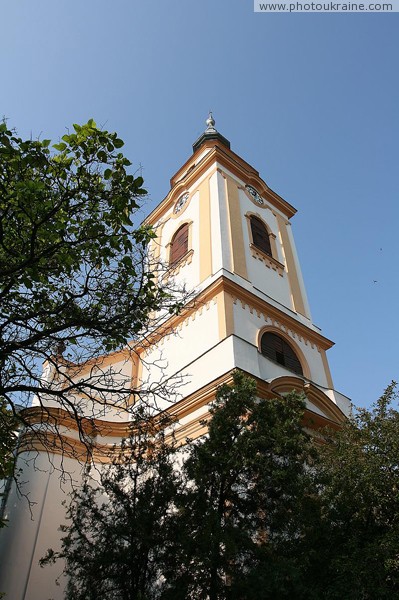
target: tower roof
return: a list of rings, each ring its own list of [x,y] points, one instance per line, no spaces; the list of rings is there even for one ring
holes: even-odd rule
[[[206,141],[211,140],[217,140],[221,142],[225,146],[230,149],[230,142],[222,135],[216,130],[215,125],[215,118],[214,120],[211,110],[206,121],[207,127],[203,134],[194,142],[193,147],[193,152],[196,152]]]

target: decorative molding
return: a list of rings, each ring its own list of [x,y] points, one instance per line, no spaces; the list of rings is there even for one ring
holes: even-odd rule
[[[307,309],[303,291],[300,282],[300,273],[298,270],[295,258],[295,252],[290,239],[286,225],[286,220],[279,215],[277,215],[277,221],[279,229],[282,245],[284,249],[284,254],[288,276],[288,280],[291,291],[291,294],[295,311],[307,318],[310,316]]]
[[[189,264],[191,264],[194,251],[193,249],[190,249],[184,256],[180,258],[178,262],[171,266],[166,273],[162,276],[162,281],[166,281],[172,277],[175,277],[180,271],[184,267]]]
[[[284,274],[285,266],[281,263],[258,248],[252,243],[250,243],[251,255],[265,264],[266,267],[270,268],[278,273],[282,278]]]
[[[39,430],[22,432],[18,453],[34,451],[63,455],[84,462],[90,459],[100,463],[109,463],[119,450],[119,444],[107,444],[98,442],[98,436],[106,437],[127,438],[133,424],[127,421],[117,423],[95,419],[81,419],[86,433],[92,437],[93,443],[89,446],[80,440],[53,431]],[[196,412],[212,402],[215,398],[218,388],[223,384],[231,385],[233,381],[233,372],[227,372],[162,412],[149,421],[149,426],[155,430],[161,426],[165,415],[169,416],[173,422],[177,424],[172,437],[179,445],[183,445],[188,438],[195,439],[206,433],[207,429],[205,421],[210,417],[208,411],[195,416]],[[315,431],[327,426],[336,429],[347,419],[335,403],[321,390],[315,385],[296,376],[282,376],[268,382],[250,375],[256,382],[257,394],[260,398],[269,399],[276,397],[282,398],[291,391],[303,392],[311,403],[324,413],[324,416],[306,408],[302,425]],[[31,407],[23,411],[23,418],[32,425],[43,423],[55,427],[64,426],[71,430],[79,431],[79,424],[65,409]],[[180,420],[192,414],[194,418],[182,425],[178,424]]]

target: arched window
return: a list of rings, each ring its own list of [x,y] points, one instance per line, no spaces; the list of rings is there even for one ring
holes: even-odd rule
[[[294,351],[288,343],[283,338],[276,334],[271,332],[267,332],[262,335],[261,342],[261,353],[275,362],[283,366],[299,375],[303,376],[303,370],[300,362]]]
[[[269,234],[266,227],[262,221],[258,218],[254,216],[250,216],[250,221],[252,237],[252,241],[254,246],[270,256],[272,256],[271,244],[270,243]]]
[[[186,223],[181,226],[176,232],[173,237],[171,242],[170,253],[170,264],[172,265],[179,261],[188,251],[188,243],[189,225]]]

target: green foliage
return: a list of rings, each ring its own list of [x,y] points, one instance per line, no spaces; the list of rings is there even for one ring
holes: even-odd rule
[[[160,582],[162,556],[167,547],[169,520],[169,512],[178,489],[178,479],[172,465],[173,446],[165,444],[163,431],[150,432],[143,413],[136,416],[135,424],[130,437],[122,445],[121,452],[112,465],[103,469],[98,483],[88,476],[81,489],[75,491],[67,513],[71,523],[61,528],[67,535],[62,539],[62,550],[59,554],[49,550],[47,555],[41,562],[43,566],[64,557],[66,566],[64,572],[69,577],[65,600],[95,600],[102,598],[109,600],[144,600],[158,597]]]
[[[153,446],[160,452],[148,455],[148,437],[142,442],[131,442],[124,461],[107,471],[98,488],[86,485],[69,510],[72,526],[63,542],[63,551],[58,555],[66,559],[66,574],[71,577],[67,598],[96,598],[140,600],[292,600],[369,600],[399,597],[399,525],[399,412],[391,406],[397,399],[395,384],[391,385],[371,411],[362,410],[339,430],[309,436],[302,428],[305,401],[294,392],[282,398],[264,400],[257,398],[255,382],[237,371],[232,386],[222,386],[212,407],[208,435],[187,446],[177,462],[181,465],[180,475],[172,469],[170,459],[176,460],[173,449],[167,450],[163,443]],[[110,500],[102,504],[98,497],[106,492]],[[149,575],[148,580],[140,579],[140,573]],[[127,485],[127,481],[136,481],[137,487]],[[90,590],[95,590],[98,595],[90,596]]]
[[[0,480],[5,479],[11,475],[14,461],[14,457],[13,453],[15,449],[17,441],[17,431],[18,423],[12,412],[6,407],[6,402],[0,399]]]
[[[314,450],[311,441],[300,425],[304,409],[304,400],[294,393],[283,399],[262,400],[257,398],[255,382],[237,371],[234,375],[234,385],[221,387],[211,411],[212,419],[209,424],[209,435],[191,447],[184,469],[186,488],[180,499],[180,511],[176,520],[176,563],[170,566],[167,578],[168,588],[164,598],[200,599],[249,598],[284,598],[284,588],[291,592],[289,583],[290,565],[285,549],[287,539],[301,534],[298,512],[307,502],[310,479],[307,474],[306,465]]]
[[[78,393],[87,398],[99,398],[111,391],[118,402],[131,393],[129,381],[119,382],[91,377],[88,381],[67,380],[63,389],[42,379],[42,363],[46,360],[54,372],[59,369],[60,355],[67,347],[67,354],[61,362],[76,365],[122,347],[148,330],[150,316],[161,308],[175,310],[178,304],[167,291],[157,285],[157,270],[148,262],[147,247],[154,234],[149,226],[135,226],[133,219],[145,192],[142,178],[129,174],[130,161],[120,152],[123,142],[115,133],[99,130],[92,119],[83,125],[74,125],[73,130],[52,147],[49,140],[22,140],[4,123],[0,124],[0,298],[2,308],[0,318],[0,395],[10,403],[28,404],[33,394],[41,401],[44,394],[57,399],[59,406],[71,412],[70,393]]]
[[[13,475],[14,465],[14,453],[17,442],[17,432],[18,423],[12,412],[6,407],[6,402],[0,399],[0,482],[4,484],[5,480]],[[5,521],[0,518],[0,528],[5,525]],[[0,491],[0,508],[3,495]]]
[[[347,422],[340,431],[331,436],[331,440],[321,448],[317,476],[320,487],[320,518],[307,543],[309,550],[313,552],[313,562],[307,576],[314,580],[314,597],[319,598],[323,589],[323,597],[330,599],[366,600],[395,598],[399,595],[399,411],[391,406],[399,400],[396,385],[392,383],[371,410],[360,409],[354,419]]]

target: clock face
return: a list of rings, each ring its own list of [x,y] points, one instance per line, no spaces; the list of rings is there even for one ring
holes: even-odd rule
[[[248,191],[252,198],[256,203],[260,205],[264,205],[264,201],[260,195],[254,187],[250,185],[245,185],[247,191]]]
[[[188,200],[189,196],[189,194],[187,193],[185,193],[177,200],[173,211],[176,214],[180,212]]]

